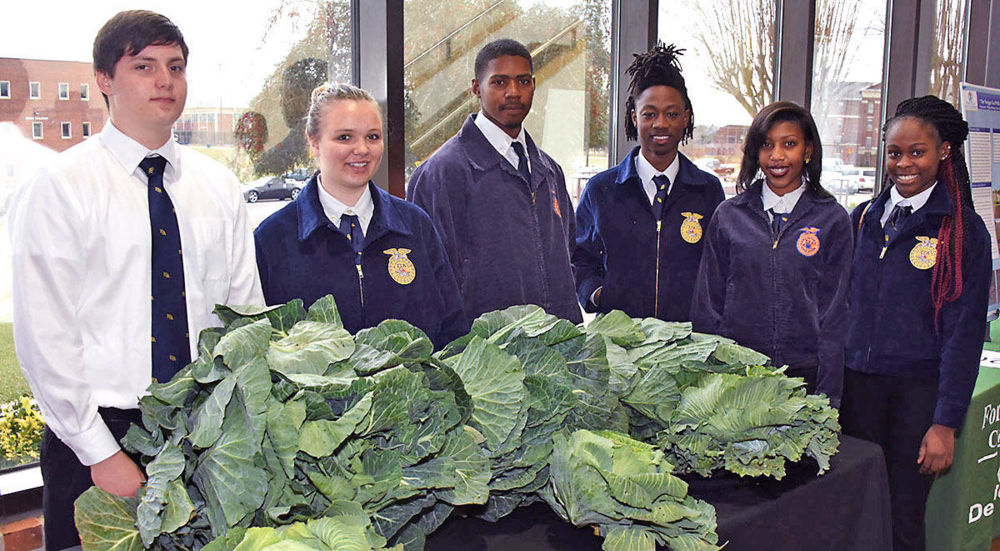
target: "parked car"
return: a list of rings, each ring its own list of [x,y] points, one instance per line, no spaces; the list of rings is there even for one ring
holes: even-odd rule
[[[287,180],[293,180],[300,183],[300,188],[305,186],[305,185],[311,178],[315,170],[311,168],[298,168],[284,174],[281,177]]]
[[[860,167],[860,173],[857,177],[856,181],[857,187],[859,193],[873,193],[876,181],[876,169],[874,168]]]
[[[244,185],[243,195],[246,201],[250,203],[255,203],[260,200],[273,199],[283,200],[286,199],[295,199],[298,195],[305,183],[290,179],[286,179],[282,177],[263,177]]]

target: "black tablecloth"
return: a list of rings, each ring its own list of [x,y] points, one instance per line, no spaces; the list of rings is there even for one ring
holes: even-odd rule
[[[720,544],[728,541],[727,551],[761,550],[816,551],[883,551],[891,548],[888,489],[882,452],[877,445],[842,435],[840,451],[831,461],[831,471],[816,478],[816,464],[810,460],[791,466],[784,480],[762,479],[747,479],[726,475],[705,479],[687,476],[690,494],[714,505],[718,515]],[[468,550],[527,550],[580,551],[599,550],[603,540],[595,536],[591,528],[576,528],[559,518],[544,504],[535,504],[518,510],[494,524],[474,518],[452,518],[428,538],[426,548],[431,551]]]

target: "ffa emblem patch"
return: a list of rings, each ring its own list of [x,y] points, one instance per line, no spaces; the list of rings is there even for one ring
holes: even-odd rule
[[[553,206],[553,209],[556,215],[561,218],[561,212],[555,189],[551,190]]]
[[[914,246],[909,255],[909,259],[912,265],[918,269],[925,270],[932,268],[936,262],[936,250],[938,239],[925,236],[916,236],[918,243]]]
[[[693,244],[699,242],[702,237],[703,231],[699,221],[703,216],[697,213],[687,212],[681,212],[685,218],[680,227],[680,232],[682,239],[686,242]]]
[[[807,227],[800,230],[800,234],[796,244],[797,251],[804,256],[809,257],[813,256],[818,253],[820,246],[820,241],[817,235],[822,229],[815,227]]]
[[[391,256],[388,262],[388,273],[393,280],[402,285],[410,284],[415,278],[415,266],[406,255],[412,250],[404,248],[391,248],[383,251],[384,253]]]

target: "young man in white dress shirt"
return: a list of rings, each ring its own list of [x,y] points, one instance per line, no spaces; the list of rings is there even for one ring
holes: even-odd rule
[[[10,216],[14,285],[14,339],[20,363],[48,425],[41,449],[46,548],[61,549],[80,545],[73,521],[73,501],[92,484],[120,496],[134,496],[145,480],[141,467],[118,446],[131,421],[139,421],[137,402],[155,376],[166,380],[192,358],[200,330],[220,324],[212,312],[215,304],[263,304],[252,239],[236,177],[222,165],[174,142],[170,130],[184,108],[187,88],[185,72],[188,50],[178,27],[160,14],[140,10],[121,12],[106,23],[94,41],[94,65],[97,82],[109,109],[110,119],[100,134],[60,154],[25,185],[17,197]],[[164,352],[165,341],[174,347]]]

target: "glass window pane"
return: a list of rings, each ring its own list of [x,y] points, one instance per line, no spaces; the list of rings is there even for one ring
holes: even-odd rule
[[[958,107],[959,98],[958,93],[959,84],[962,79],[963,53],[965,38],[967,0],[937,0],[937,9],[935,13],[935,29],[929,88],[931,94],[936,95]]]
[[[821,181],[848,209],[868,198],[875,186],[873,174],[878,164],[878,144],[880,138],[884,40],[886,5],[885,0],[818,0],[816,9],[811,112],[818,126],[823,144],[823,171]]]
[[[693,139],[679,149],[704,170],[713,171],[720,177],[728,195],[734,194],[744,138],[750,123],[758,111],[771,102],[773,94],[773,75],[775,15],[775,2],[771,0],[685,0],[659,3],[659,40],[687,49],[681,60],[683,72],[694,112],[695,129]]]
[[[405,0],[404,5],[404,76],[406,112],[407,175],[459,129],[469,114],[478,111],[478,101],[471,92],[475,55],[486,43],[499,38],[513,38],[523,43],[532,53],[537,82],[531,111],[523,125],[538,145],[560,164],[566,176],[567,188],[574,201],[590,176],[608,167],[608,113],[610,82],[610,0],[466,0],[459,2],[443,2],[439,0]]]

